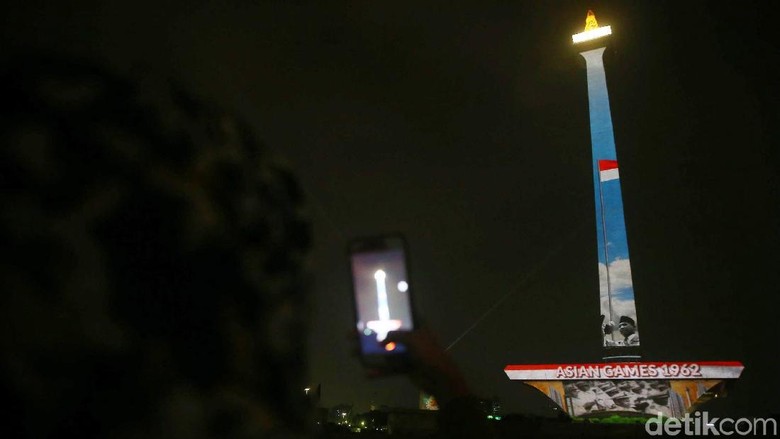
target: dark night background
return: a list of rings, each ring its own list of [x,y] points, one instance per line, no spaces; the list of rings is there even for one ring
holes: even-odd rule
[[[727,399],[713,401],[710,412],[759,416],[780,412],[780,376],[777,372],[779,267],[778,151],[779,47],[775,32],[780,19],[772,3],[634,2],[343,2],[177,1],[94,1],[90,3],[28,1],[2,12],[2,34],[7,44],[39,46],[103,60],[125,76],[163,75],[248,117],[266,143],[296,169],[307,194],[317,242],[310,261],[314,282],[311,304],[310,383],[322,385],[322,405],[353,402],[364,411],[370,402],[416,407],[418,394],[405,377],[366,380],[345,336],[353,321],[345,246],[350,237],[389,231],[404,232],[411,246],[412,285],[418,312],[446,347],[474,325],[450,350],[475,390],[485,397],[499,396],[506,412],[550,413],[548,399],[504,376],[506,364],[591,361],[600,359],[597,263],[585,68],[571,43],[571,34],[581,31],[588,8],[614,32],[605,59],[622,184],[644,360],[741,360],[747,368]]]

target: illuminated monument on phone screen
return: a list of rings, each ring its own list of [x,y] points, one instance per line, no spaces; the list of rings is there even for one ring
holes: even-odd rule
[[[507,365],[504,371],[510,379],[523,381],[544,393],[573,418],[600,418],[617,416],[652,417],[661,414],[668,417],[682,417],[710,398],[724,394],[726,380],[739,378],[744,366],[737,361],[700,361],[654,362],[643,361],[640,352],[639,320],[635,302],[620,180],[620,168],[615,144],[603,56],[612,31],[611,26],[599,26],[594,14],[588,10],[584,31],[571,37],[586,65],[596,229],[596,262],[598,268],[602,347],[604,354],[602,363]]]

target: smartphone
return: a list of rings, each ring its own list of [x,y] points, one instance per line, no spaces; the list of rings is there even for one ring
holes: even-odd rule
[[[382,344],[390,331],[411,331],[415,328],[411,295],[413,286],[409,279],[406,244],[401,235],[384,235],[375,237],[356,239],[349,243],[349,254],[356,319],[356,327],[359,335],[361,355],[364,363],[370,366],[401,367],[406,356],[407,348],[399,343]]]

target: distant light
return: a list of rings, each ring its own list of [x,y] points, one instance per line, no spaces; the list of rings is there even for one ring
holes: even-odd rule
[[[386,277],[386,273],[382,270],[380,269],[375,272],[374,277],[377,281],[383,281]]]
[[[307,386],[305,389],[304,387],[305,394],[309,395],[308,394],[310,390],[309,386],[308,388]]]
[[[575,44],[593,40],[612,34],[611,30],[611,26],[604,26],[572,35],[572,39]]]
[[[400,281],[397,285],[398,290],[401,292],[406,292],[408,289],[408,283],[404,281]]]
[[[391,351],[395,350],[396,346],[396,343],[392,342],[390,342],[385,345],[385,350],[387,351]]]

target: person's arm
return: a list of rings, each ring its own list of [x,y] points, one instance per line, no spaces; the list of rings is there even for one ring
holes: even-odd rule
[[[483,438],[491,436],[490,426],[487,421],[486,414],[480,406],[480,399],[474,395],[456,364],[436,340],[432,332],[426,329],[422,329],[409,332],[390,332],[383,343],[395,342],[405,344],[409,353],[409,366],[406,373],[419,388],[435,397],[440,406],[439,425],[441,437],[454,438]]]

